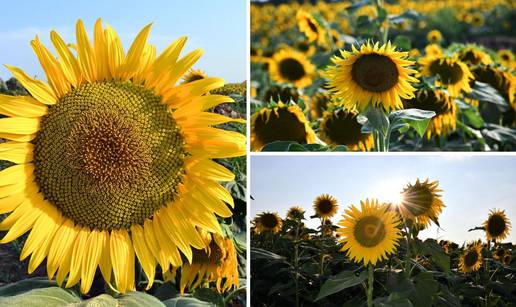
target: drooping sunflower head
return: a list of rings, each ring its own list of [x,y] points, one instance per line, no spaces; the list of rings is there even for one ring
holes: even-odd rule
[[[205,79],[208,77],[205,71],[198,69],[190,69],[183,77],[183,83],[188,83],[199,80]]]
[[[459,96],[461,91],[470,92],[471,88],[469,82],[474,79],[473,75],[465,63],[461,61],[455,56],[451,57],[442,55],[438,56],[427,55],[420,59],[419,63],[421,66],[421,74],[425,76],[436,76],[440,79],[435,83],[439,86],[444,86],[452,97],[456,97]]]
[[[267,89],[264,95],[264,102],[267,103],[273,101],[277,103],[281,102],[288,103],[292,102],[297,103],[299,98],[299,93],[297,89],[293,87],[285,86],[274,85]]]
[[[491,210],[487,220],[485,221],[483,225],[485,229],[487,240],[491,240],[500,241],[505,239],[508,235],[511,227],[511,223],[505,213],[505,210],[499,210],[493,209],[495,210]]]
[[[490,56],[485,52],[481,50],[478,46],[473,45],[469,45],[459,51],[458,55],[460,60],[471,65],[478,65],[482,64],[484,65],[488,65],[492,64],[492,60]]]
[[[416,93],[416,97],[410,100],[405,100],[404,103],[405,109],[414,108],[424,110],[433,111],[437,114],[431,120],[428,126],[425,134],[427,139],[429,139],[433,136],[447,135],[456,129],[457,107],[452,98],[444,91],[436,89],[419,89]]]
[[[216,217],[230,217],[232,213],[225,203],[233,205],[233,198],[218,182],[233,180],[234,174],[210,159],[245,155],[245,136],[213,127],[233,119],[205,111],[221,103],[233,101],[229,97],[204,94],[223,85],[223,79],[208,78],[185,84],[177,84],[181,78],[201,56],[202,50],[196,50],[178,59],[187,38],[180,38],[157,57],[155,47],[147,43],[150,25],[141,30],[126,55],[116,32],[110,27],[104,28],[100,19],[95,25],[92,45],[81,20],[76,25],[77,39],[75,50],[71,49],[56,32],[52,31],[51,40],[57,54],[57,58],[36,38],[31,44],[45,72],[48,83],[33,79],[19,68],[8,66],[13,75],[30,92],[30,96],[0,96],[0,113],[9,117],[0,119],[0,137],[10,140],[0,144],[2,151],[14,165],[0,172],[0,212],[11,214],[0,223],[0,230],[8,231],[0,242],[7,243],[31,230],[21,256],[22,260],[31,255],[29,271],[33,271],[46,259],[49,279],[57,274],[57,282],[61,285],[67,276],[66,288],[81,282],[81,292],[88,293],[98,266],[106,281],[122,293],[134,289],[136,255],[152,287],[157,262],[165,272],[170,266],[179,267],[183,263],[181,255],[191,262],[193,248],[204,248],[198,228],[217,234],[222,232]]]
[[[282,220],[279,215],[275,212],[263,212],[255,217],[254,221],[255,228],[257,233],[269,232],[276,233],[280,231],[282,223]]]
[[[516,76],[508,72],[504,71],[500,69],[489,66],[481,66],[483,67],[478,67],[473,70],[473,75],[475,76],[475,80],[489,84],[497,90],[511,103],[512,107],[516,110],[516,102],[515,98],[516,90]]]
[[[478,270],[482,265],[482,244],[472,244],[466,249],[460,258],[459,263],[459,269],[464,273],[474,272]]]
[[[313,16],[309,13],[301,9],[297,11],[296,17],[298,24],[299,30],[304,33],[310,43],[315,42],[320,45],[324,45],[326,41],[326,37],[327,35],[325,30]]]
[[[311,85],[316,71],[315,67],[303,53],[287,48],[282,48],[274,54],[269,64],[269,70],[271,78],[278,83],[287,83],[292,84],[298,88],[302,88]]]
[[[194,249],[193,254],[192,263],[185,262],[181,269],[180,292],[182,295],[186,289],[192,291],[206,283],[215,283],[218,292],[223,293],[239,286],[237,253],[232,239],[215,233],[213,236],[209,236],[210,240],[204,249]]]
[[[443,191],[438,188],[439,181],[429,182],[428,179],[421,183],[418,178],[415,184],[408,184],[401,194],[402,197],[400,207],[400,211],[403,217],[414,221],[419,224],[428,225],[432,221],[437,224],[438,215],[439,216],[445,206],[439,193]]]
[[[318,92],[311,98],[310,105],[310,116],[312,120],[316,120],[322,117],[324,113],[325,110],[327,109],[330,98],[327,92]]]
[[[275,141],[295,141],[301,144],[311,144],[316,142],[316,138],[315,133],[310,126],[309,123],[301,109],[296,105],[292,105],[288,106],[280,102],[277,107],[271,109],[266,107],[255,113],[251,119],[251,149],[254,151],[259,151],[266,145]]]
[[[390,254],[394,253],[399,243],[401,236],[401,230],[397,227],[400,223],[399,217],[395,212],[386,210],[386,206],[380,205],[377,200],[366,200],[361,202],[361,209],[357,208],[353,205],[344,212],[343,219],[337,224],[341,227],[336,230],[339,235],[339,243],[343,244],[342,251],[347,251],[347,255],[355,262],[363,262],[365,265],[370,264],[374,265],[385,258]]]
[[[337,201],[333,196],[326,194],[321,194],[314,200],[313,207],[315,212],[317,216],[318,217],[322,219],[328,219],[332,217],[337,213],[338,207]]]
[[[402,108],[401,98],[409,99],[413,97],[414,89],[410,83],[419,81],[409,74],[417,72],[406,67],[415,63],[407,60],[408,52],[397,52],[390,42],[380,47],[377,42],[373,47],[370,43],[362,45],[359,51],[352,45],[352,52],[340,51],[341,56],[334,56],[331,61],[335,64],[327,69],[328,86],[334,93],[336,97],[344,100],[345,107],[351,109],[355,108],[361,111],[367,108],[370,103],[376,106],[380,106],[387,110]]]
[[[497,53],[498,59],[499,57],[499,62],[504,66],[509,68],[513,68],[514,66],[515,57],[511,50],[505,49],[500,49]]]
[[[287,212],[287,218],[289,218],[295,220],[300,220],[304,219],[304,215],[305,211],[304,209],[298,206],[294,206],[290,208],[289,209]]]
[[[324,113],[320,128],[320,133],[321,139],[330,145],[344,145],[351,150],[355,150],[368,151],[372,149],[374,142],[371,134],[366,134],[361,131],[362,126],[357,121],[358,112],[350,111],[341,109],[331,112],[329,111]]]
[[[430,44],[439,44],[442,40],[442,35],[440,31],[436,29],[432,30],[427,33],[427,39]]]

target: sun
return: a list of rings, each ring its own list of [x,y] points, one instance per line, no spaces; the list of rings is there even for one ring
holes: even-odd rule
[[[402,188],[407,182],[401,178],[391,178],[388,180],[383,180],[372,185],[373,189],[370,195],[378,199],[379,202],[384,203],[389,203],[398,207],[402,201],[402,196],[401,192]]]

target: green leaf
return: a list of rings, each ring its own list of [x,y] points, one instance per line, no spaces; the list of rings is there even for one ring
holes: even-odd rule
[[[415,293],[412,297],[415,302],[417,306],[433,306],[432,302],[433,300],[433,296],[436,295],[439,288],[439,284],[434,278],[432,273],[426,272],[422,272],[417,275],[413,278],[414,286]]]
[[[420,137],[422,137],[424,136],[428,126],[430,119],[424,119],[426,120],[412,121],[408,121],[409,126],[414,128]]]
[[[487,124],[485,129],[481,131],[482,135],[486,138],[488,138],[498,142],[505,143],[505,142],[509,143],[516,144],[516,129],[507,128],[505,127],[493,124]]]
[[[295,144],[295,142],[289,141],[276,141],[265,145],[262,149],[262,151],[269,151],[284,152],[289,151],[289,147],[293,144]]]
[[[167,307],[195,307],[202,306],[200,307],[212,306],[216,306],[214,304],[202,301],[192,297],[177,297],[162,302]]]
[[[391,123],[390,127],[391,131],[399,130],[401,128],[405,128],[408,124],[410,128],[412,126],[421,137],[425,135],[424,134],[428,126],[430,119],[436,115],[436,113],[432,111],[423,110],[417,109],[406,109],[392,112],[389,115],[389,120]]]
[[[219,306],[224,306],[224,297],[220,294],[214,289],[208,288],[203,288],[196,290],[193,294],[194,297],[205,302],[209,302]]]
[[[253,247],[252,249],[251,247],[251,259],[266,259],[279,260],[283,260],[286,258],[282,256],[281,256],[263,249]]]
[[[360,284],[366,280],[368,276],[368,271],[362,271],[358,276],[352,271],[344,271],[329,278],[322,286],[319,292],[315,301],[317,301],[327,296],[341,291],[347,288]]]
[[[401,49],[407,51],[411,50],[411,42],[410,38],[404,35],[397,35],[394,40],[394,45]]]
[[[477,81],[475,81],[472,87],[471,92],[463,94],[465,95],[463,96],[473,99],[477,100],[481,102],[490,103],[497,105],[501,111],[506,111],[509,107],[509,105],[496,89],[491,86],[491,85]]]
[[[98,306],[105,307],[119,307],[120,305],[118,304],[116,299],[111,296],[107,294],[103,294],[96,297],[87,300],[82,302],[72,304],[67,306],[68,307],[100,307]]]
[[[450,266],[450,256],[446,255],[442,247],[433,239],[427,239],[423,242],[419,241],[414,241],[419,243],[419,247],[424,255],[430,255],[433,261],[437,266],[437,267],[443,271],[447,274],[451,273]]]
[[[136,292],[131,292],[124,295],[118,299],[118,305],[126,307],[155,307],[164,306],[164,304],[155,297],[144,292],[134,291]]]
[[[23,280],[0,287],[0,296],[11,296],[15,295],[35,289],[40,288],[57,287],[56,283],[45,278],[41,278],[37,277],[38,278],[32,278]]]
[[[73,303],[80,302],[80,298],[68,291],[58,287],[49,287],[45,288],[35,289],[12,296],[0,297],[0,306],[24,307],[30,306],[61,307]]]
[[[365,115],[367,122],[363,124],[363,118],[358,122],[364,125],[364,126],[368,126],[373,129],[380,132],[384,136],[387,132],[389,127],[390,121],[386,114],[385,114],[383,109],[374,107],[369,107]]]

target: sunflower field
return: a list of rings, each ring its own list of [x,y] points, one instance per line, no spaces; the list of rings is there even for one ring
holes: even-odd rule
[[[291,207],[283,218],[276,212],[261,212],[254,217],[251,232],[251,301],[253,306],[512,306],[516,301],[515,273],[516,267],[516,246],[506,241],[511,228],[511,223],[504,210],[494,209],[486,213],[484,223],[463,231],[481,231],[483,239],[471,242],[455,243],[447,240],[419,239],[420,231],[434,224],[439,225],[439,216],[446,207],[438,181],[422,180],[417,179],[413,184],[409,184],[401,191],[400,203],[382,203],[375,199],[364,199],[358,204],[347,205],[343,208],[338,199],[324,193],[315,198],[312,208],[308,209],[298,206]],[[305,221],[314,218],[319,226],[314,229],[307,227]],[[339,220],[335,225],[332,218]]]
[[[516,41],[514,37],[516,4],[509,0],[467,0],[463,1],[443,0],[382,0],[322,1],[257,1],[251,3],[251,147],[253,151],[509,151],[516,150],[516,85],[514,52]]]
[[[202,49],[179,56],[188,38],[182,36],[157,56],[155,47],[147,42],[151,25],[144,27],[126,53],[116,32],[99,19],[95,24],[91,42],[81,19],[76,23],[77,43],[67,43],[53,30],[50,35],[55,55],[36,38],[30,43],[46,75],[46,82],[31,77],[20,68],[6,65],[14,77],[0,85],[0,306],[244,306],[246,301],[246,94],[246,82],[224,85],[223,79],[207,75],[203,70],[192,68],[202,54]]]

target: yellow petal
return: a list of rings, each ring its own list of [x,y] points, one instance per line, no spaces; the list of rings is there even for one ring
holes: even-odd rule
[[[106,27],[105,34],[108,53],[108,64],[110,75],[114,78],[119,78],[121,75],[121,67],[125,60],[125,56],[122,44],[118,35],[108,24]]]
[[[64,75],[58,62],[45,46],[41,43],[38,37],[36,36],[35,40],[31,41],[31,45],[35,53],[39,60],[42,67],[45,72],[48,81],[50,86],[59,98],[60,97],[69,92],[70,88],[70,83],[66,79]]]
[[[6,160],[18,164],[22,164],[30,162],[33,160],[33,154],[34,144],[30,143],[17,142],[9,141],[10,142],[0,143],[0,160]]]
[[[84,294],[88,293],[91,287],[95,274],[97,266],[98,266],[103,249],[105,236],[101,236],[98,230],[94,230],[90,232],[87,242],[86,242],[84,258],[82,262],[81,275],[81,292]]]
[[[82,261],[85,261],[84,255],[85,253],[86,242],[88,238],[89,233],[89,229],[84,227],[80,229],[75,240],[74,246],[72,251],[70,267],[70,274],[66,284],[67,288],[77,284],[81,276]]]
[[[113,271],[117,288],[121,293],[125,293],[128,290],[132,290],[134,287],[134,252],[129,235],[125,229],[120,229],[111,231],[110,249],[111,262],[113,266]]]
[[[0,114],[12,117],[27,117],[31,118],[36,117],[41,117],[47,114],[47,107],[37,101],[33,98],[29,96],[18,96],[0,95]]]
[[[56,232],[54,239],[51,244],[48,255],[47,262],[47,273],[50,280],[53,277],[58,268],[64,260],[64,258],[72,249],[77,235],[80,229],[79,227],[74,227],[74,223],[70,220],[66,219]]]
[[[60,60],[60,65],[63,73],[69,83],[75,87],[78,87],[80,84],[82,79],[79,64],[77,60],[66,44],[56,31],[51,31],[51,40],[58,55]]]
[[[21,204],[25,201],[26,197],[25,193],[21,192],[21,193],[14,194],[0,199],[0,214],[4,214],[13,211]]]
[[[160,249],[158,242],[155,235],[151,220],[146,219],[144,223],[143,229],[146,243],[151,253],[155,256],[159,263],[162,268],[162,271],[167,271],[169,266],[163,250]]]
[[[36,137],[36,133],[32,134],[22,135],[24,134],[18,134],[4,133],[0,133],[0,138],[20,142],[27,142],[31,141]]]
[[[152,87],[150,88],[156,87],[161,88],[168,83],[167,77],[170,70],[175,64],[186,42],[187,38],[185,37],[181,37],[164,50],[160,56],[156,60],[153,64],[152,70],[150,75],[146,82],[147,86]]]
[[[175,64],[172,67],[168,68],[168,72],[163,78],[161,82],[155,87],[155,91],[157,95],[161,95],[165,92],[183,76],[185,72],[191,68],[199,59],[204,51],[200,50],[195,50],[189,53]]]
[[[51,105],[55,104],[58,100],[56,94],[47,84],[41,81],[33,79],[20,69],[13,66],[5,65],[10,71],[13,75],[34,98],[38,101],[44,104]]]
[[[16,134],[20,134],[27,135],[36,133],[39,129],[39,125],[40,119],[38,118],[11,117],[0,119],[0,133]]]
[[[134,249],[136,254],[147,277],[148,281],[147,290],[151,288],[153,284],[155,275],[156,260],[147,246],[146,242],[143,228],[139,225],[136,224],[131,227],[131,233],[133,240]]]
[[[126,80],[130,79],[136,73],[141,70],[140,64],[141,59],[147,43],[147,40],[152,24],[149,24],[142,29],[135,39],[133,43],[128,51],[127,56],[123,65],[123,74],[122,79]]]
[[[110,257],[110,236],[109,232],[105,231],[100,232],[100,237],[103,237],[102,242],[105,244],[102,248],[102,255],[100,259],[99,265],[100,269],[105,281],[110,285],[112,268]]]
[[[15,184],[21,182],[25,182],[27,178],[32,176],[34,169],[34,164],[24,164],[22,165],[15,165],[1,171],[0,172],[0,186]]]
[[[96,61],[95,55],[89,39],[83,24],[82,20],[79,19],[76,25],[77,49],[79,65],[80,69],[81,67],[82,74],[88,82],[93,82],[97,80]]]
[[[230,181],[234,180],[235,176],[232,172],[223,166],[211,160],[205,159],[192,161],[191,157],[190,158],[185,159],[186,173],[202,178],[210,179],[216,181]]]

